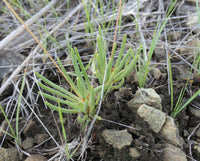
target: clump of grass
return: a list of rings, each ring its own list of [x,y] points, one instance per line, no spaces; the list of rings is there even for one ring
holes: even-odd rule
[[[143,49],[143,53],[139,59],[138,68],[136,68],[137,74],[136,72],[137,79],[139,83],[139,87],[142,88],[145,86],[147,78],[149,72],[149,68],[150,64],[153,54],[155,47],[165,26],[170,17],[173,12],[175,8],[174,7],[176,3],[177,0],[173,1],[171,1],[170,6],[169,8],[165,19],[162,23],[160,27],[160,29],[158,29],[159,24],[159,20],[158,20],[154,33],[152,42],[150,46],[148,54],[146,56],[145,49],[144,47]],[[139,10],[138,13],[139,15]]]
[[[185,91],[187,87],[189,79],[187,81],[184,87],[182,88],[177,101],[174,107],[174,99],[173,88],[173,84],[172,71],[171,67],[170,54],[168,54],[168,68],[169,72],[170,86],[171,102],[171,117],[175,118],[184,108],[188,105],[199,95],[200,95],[200,90],[196,91],[192,97],[186,101],[185,102],[184,94],[185,96]],[[191,76],[187,77],[190,78],[190,77]]]
[[[112,52],[112,56],[107,63],[106,50],[102,50],[106,46],[106,42],[102,41],[102,33],[99,39],[98,37],[97,40],[98,48],[99,52],[95,56],[95,61],[91,64],[93,64],[93,71],[99,80],[100,84],[99,86],[94,88],[90,81],[85,67],[84,67],[79,54],[77,50],[70,49],[70,52],[75,70],[77,81],[76,83],[73,82],[64,68],[61,63],[59,59],[58,60],[60,67],[58,65],[54,60],[49,54],[45,48],[31,31],[13,9],[6,0],[3,0],[9,8],[17,18],[25,27],[26,29],[41,47],[58,69],[70,85],[72,89],[75,93],[69,92],[61,88],[55,84],[49,81],[42,76],[37,73],[35,74],[39,77],[46,83],[52,87],[49,87],[41,83],[40,84],[41,86],[51,93],[55,94],[64,99],[59,102],[62,104],[68,105],[72,109],[61,108],[61,112],[72,113],[78,113],[79,115],[78,120],[86,125],[89,120],[94,116],[95,112],[95,105],[99,103],[100,97],[100,92],[102,89],[105,93],[104,97],[108,92],[112,90],[120,87],[123,83],[124,79],[132,69],[136,63],[138,57],[134,55],[134,51],[131,49],[122,57],[123,52],[121,52],[121,56],[117,59],[118,64],[122,59],[122,63],[118,66],[113,67],[114,55],[114,51],[116,47],[115,42]],[[43,93],[46,98],[53,100],[57,102],[56,97],[45,93]],[[46,102],[48,106],[53,109],[58,111],[58,107],[48,102]],[[117,26],[116,25],[115,35],[116,39]],[[120,0],[119,12],[121,7],[121,2]],[[119,17],[117,20],[117,25],[118,23]],[[105,68],[105,71],[101,70]],[[102,77],[104,81],[102,83]],[[119,16],[120,11],[117,15]]]
[[[97,108],[95,107],[99,104],[101,94],[101,90],[103,90],[105,98],[108,93],[114,89],[120,88],[123,84],[125,77],[132,71],[136,64],[140,50],[134,52],[131,48],[124,54],[125,45],[126,41],[126,37],[125,35],[122,43],[121,50],[115,64],[114,65],[114,53],[107,62],[107,45],[103,37],[102,31],[100,27],[99,31],[100,35],[97,37],[97,41],[98,51],[94,56],[91,68],[94,75],[98,80],[99,84],[98,86],[94,87],[85,67],[84,66],[80,56],[77,49],[71,49],[70,53],[75,71],[76,82],[73,82],[72,80],[59,59],[58,57],[58,63],[61,69],[68,81],[71,87],[75,94],[62,88],[55,84],[36,72],[36,76],[41,79],[45,83],[38,82],[39,86],[52,94],[48,94],[44,92],[40,92],[44,97],[57,103],[58,97],[60,102],[61,106],[69,106],[70,108],[59,107],[59,106],[46,101],[46,105],[52,109],[66,113],[77,113],[79,122],[83,124],[83,129],[95,116]],[[116,48],[116,44],[115,43],[114,52]],[[97,116],[99,119],[101,118]]]
[[[174,107],[173,96],[174,98],[173,91],[173,84],[172,75],[171,66],[170,55],[168,55],[168,62],[170,83],[171,99],[171,116],[174,118],[188,105],[198,96],[200,95],[200,89],[196,92],[186,101],[184,97],[186,89],[187,86],[190,78],[191,73],[192,74],[192,69],[189,76],[188,77],[187,81],[185,85],[182,89],[180,93],[177,101]],[[194,74],[195,78],[196,76],[200,76],[200,61],[199,48],[194,57],[193,63],[194,68],[195,66]],[[199,23],[200,25],[200,13],[199,8],[197,0],[196,3],[197,11]]]
[[[113,4],[116,2],[114,0],[110,0],[106,2],[98,1],[93,2],[91,1],[86,1],[82,0],[82,3],[84,7],[85,15],[85,33],[87,33],[86,40],[86,41],[90,41],[92,39],[94,49],[96,47],[96,43],[95,40],[96,40],[95,36],[95,32],[98,32],[98,27],[96,26],[101,26],[102,30],[104,31],[104,35],[106,36],[111,33],[113,33],[113,31],[115,23],[115,13],[116,13],[120,3],[118,3],[118,5]],[[118,19],[116,20],[118,21],[116,25],[120,26],[122,22],[122,10],[120,10]],[[118,35],[120,35],[120,28],[118,28]],[[112,12],[109,13],[109,10],[112,6]],[[93,6],[93,10],[92,8]],[[108,20],[109,18],[109,22]]]

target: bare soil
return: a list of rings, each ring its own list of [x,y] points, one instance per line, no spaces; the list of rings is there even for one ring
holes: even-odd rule
[[[139,86],[133,72],[126,80],[123,88],[128,89],[119,98],[116,94],[117,90],[110,92],[103,102],[101,110],[99,115],[105,120],[97,121],[96,122],[89,137],[89,143],[82,157],[80,147],[74,156],[73,160],[101,161],[99,160],[110,161],[130,161],[134,159],[129,155],[129,147],[137,147],[142,155],[136,160],[141,161],[158,161],[162,160],[164,140],[151,130],[137,132],[124,126],[125,125],[134,127],[136,120],[131,109],[126,104],[132,99]],[[180,9],[186,7],[196,8],[194,1],[185,1],[183,4],[178,1],[178,6],[166,26],[166,28],[161,36],[154,52],[151,65],[152,69],[156,69],[160,72],[156,74],[151,72],[149,73],[145,88],[153,88],[160,96],[162,100],[162,109],[167,115],[171,116],[171,99],[169,93],[167,66],[167,51],[171,54],[172,67],[174,91],[174,106],[182,89],[185,85],[187,80],[187,73],[190,72],[190,66],[193,62],[193,57],[198,48],[199,42],[199,28],[193,29],[198,25],[188,26],[191,13],[197,13],[188,9],[185,12]],[[28,69],[27,82],[23,95],[26,101],[23,100],[20,115],[23,121],[20,122],[20,135],[22,144],[25,139],[29,137],[33,138],[33,144],[30,148],[26,149],[21,145],[19,154],[21,160],[25,160],[28,154],[39,154],[49,158],[56,156],[54,160],[58,159],[61,154],[56,144],[63,145],[63,139],[61,126],[58,113],[46,107],[42,98],[38,94],[39,89],[35,82],[33,71],[39,66],[38,70],[42,72],[45,77],[63,87],[69,89],[69,87],[56,69],[47,58],[46,64],[42,64],[43,56],[35,56],[30,62],[30,66],[37,63],[40,65],[35,65],[34,69]],[[183,150],[189,161],[200,160],[200,115],[198,116],[200,105],[200,95],[178,114],[175,119],[176,125],[179,130],[179,134],[184,140]],[[156,14],[156,11],[165,11],[170,1],[162,1],[156,2],[147,1],[145,7],[141,7],[140,13],[147,13],[145,9],[152,14],[147,16],[143,23],[142,28],[143,35],[146,42],[147,52],[150,45],[150,41],[156,25],[158,18],[164,18],[165,14]],[[102,136],[102,131],[106,129],[115,129],[120,130],[127,129],[134,139],[131,145],[120,150],[114,148],[106,142]],[[77,115],[73,114],[63,114],[68,143],[72,143],[77,147],[83,143],[83,139],[86,134],[88,129],[82,132],[81,127],[77,120]],[[5,110],[9,108],[9,118],[15,119],[15,112],[12,117],[12,111],[16,110],[16,105],[18,96],[17,89],[14,84],[20,89],[22,74],[18,74],[14,80],[0,96],[0,103]],[[128,40],[132,47],[137,47],[139,43],[139,33],[136,26],[132,24],[134,17],[130,14],[123,16],[121,34],[118,39],[119,42],[126,32]],[[76,29],[81,38],[73,42],[73,47],[77,47],[85,63],[91,58],[95,50],[91,44],[85,41],[84,28],[80,31]],[[189,99],[200,87],[200,81],[193,68],[187,89],[184,96],[185,100]],[[0,135],[1,143],[1,147],[8,148],[16,147],[14,140],[7,136]],[[52,54],[55,60],[57,55],[62,59],[64,63],[70,63],[66,59],[68,57],[65,51],[60,48],[57,50],[53,49]],[[36,44],[31,42],[27,47],[20,48],[19,53],[26,57],[35,49]],[[74,24],[74,19],[78,17],[77,24],[82,24],[84,17],[82,9],[79,16],[78,14],[70,19],[70,24]],[[9,33],[5,33],[5,27],[1,23],[0,30],[0,37],[2,41]],[[13,51],[20,46],[24,42],[16,38],[15,42],[19,41],[19,43],[14,45],[10,42],[10,49]],[[47,129],[52,136],[48,135],[42,141],[37,139],[35,135],[47,134]],[[59,41],[64,40],[62,31],[58,31],[56,37]],[[66,12],[61,4],[65,1],[60,1],[57,7],[61,6],[60,13],[63,16]],[[11,17],[1,11],[1,15],[4,20],[8,17],[7,21],[11,21]],[[77,0],[71,4],[71,11],[79,4]],[[1,125],[5,119],[1,111],[0,116]],[[112,45],[112,39],[108,38],[109,51]],[[69,71],[74,70],[70,65],[65,68]],[[14,30],[18,26],[14,25],[10,27]],[[74,38],[76,34],[72,33],[70,38]],[[163,10],[159,8],[159,5],[163,6]],[[15,126],[15,121],[12,121],[12,125]],[[24,3],[25,6],[30,7],[29,5]],[[65,25],[60,29],[65,29]],[[33,31],[37,34],[37,29]],[[196,112],[191,111],[195,108]],[[49,50],[55,47],[51,46]]]

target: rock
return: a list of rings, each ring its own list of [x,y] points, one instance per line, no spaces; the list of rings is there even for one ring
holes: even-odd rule
[[[195,149],[199,156],[200,154],[200,147],[199,142],[197,145],[196,143],[193,147],[193,149]]]
[[[25,150],[29,149],[33,147],[33,138],[32,137],[28,137],[22,142],[22,146]]]
[[[48,134],[36,134],[34,137],[34,143],[39,144],[46,140],[48,138]]]
[[[134,159],[138,159],[141,155],[139,151],[138,152],[137,148],[130,148],[129,151],[129,155]]]
[[[28,134],[29,133],[30,133],[33,128],[37,126],[35,125],[37,125],[35,121],[31,120],[29,120],[27,125],[26,126],[23,131],[23,133],[26,137]]]
[[[125,146],[128,145],[130,145],[133,140],[131,134],[128,133],[127,130],[120,130],[122,131],[116,130],[104,130],[102,134],[102,135],[107,143],[111,144],[114,148],[116,148],[120,150],[121,149]]]
[[[46,157],[43,156],[38,154],[32,154],[34,155],[29,155],[31,156],[27,157],[25,161],[47,161]]]
[[[166,147],[164,148],[163,161],[187,161],[185,153],[180,149],[175,147],[176,146],[174,146],[170,144],[166,144]]]
[[[143,118],[143,120],[147,122],[152,130],[156,133],[158,133],[161,129],[164,124],[166,119],[166,115],[165,113],[150,106],[148,106],[145,104],[144,104],[140,106],[137,112],[138,115],[142,118]]]
[[[179,133],[178,129],[175,124],[174,121],[175,120],[171,117],[167,116],[165,123],[160,132],[160,134],[161,138],[162,138],[167,141],[167,142],[176,146],[178,146],[182,148],[183,146],[184,141],[183,140],[179,135]]]
[[[19,161],[19,159],[17,149],[13,148],[4,149],[6,148],[1,148],[0,151],[0,161]]]
[[[156,93],[154,89],[150,88],[146,89],[142,88],[138,90],[137,90],[134,96],[134,100],[133,98],[132,100],[128,102],[128,106],[133,109],[133,111],[138,109],[142,104],[145,104],[156,108],[157,109],[162,110],[161,101],[161,100],[160,96]]]
[[[122,100],[125,99],[132,98],[133,96],[131,89],[132,88],[121,87],[118,92],[117,90],[114,94],[116,98],[121,100],[122,98]]]
[[[200,118],[200,110],[196,108],[192,107],[188,108],[190,109],[191,114],[199,118]]]
[[[3,78],[5,81],[5,76],[14,70],[17,66],[21,64],[25,58],[24,56],[19,53],[15,51],[7,50],[0,50],[0,68],[1,66],[0,71],[0,82]]]
[[[157,68],[152,68],[152,70],[150,72],[156,80],[159,80],[160,79],[162,75],[161,71]]]

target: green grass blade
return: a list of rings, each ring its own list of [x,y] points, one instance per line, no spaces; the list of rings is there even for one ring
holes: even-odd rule
[[[79,97],[78,97],[74,95],[70,92],[61,87],[50,81],[41,75],[39,73],[35,72],[35,75],[47,84],[52,87],[65,94],[70,95],[73,99],[78,100],[79,100]]]
[[[77,54],[77,59],[79,63],[81,70],[83,73],[87,86],[88,90],[90,90],[91,84],[90,86],[90,81],[88,77],[87,73],[84,66],[82,62],[79,54],[77,48],[75,48],[76,56]]]
[[[99,86],[95,88],[94,89],[94,95],[96,95],[100,90],[101,92],[102,86],[101,84],[100,86]]]
[[[133,53],[133,50],[130,48],[125,55],[118,66],[117,65],[115,69],[117,70],[118,73],[121,69],[122,69],[125,64],[131,53]]]
[[[113,90],[118,89],[122,87],[124,83],[124,77],[120,82],[120,83],[114,86],[113,86],[111,90]]]
[[[87,113],[87,111],[89,104],[88,99],[86,99],[84,104],[83,111],[85,113]]]
[[[174,100],[173,93],[173,83],[172,74],[171,65],[170,54],[168,54],[168,71],[169,69],[168,73],[169,71],[170,86],[171,102],[171,113],[173,110],[173,105],[174,107],[173,102],[173,98]]]
[[[101,74],[99,70],[97,70],[96,73],[96,75],[98,79],[100,84],[103,84],[103,76],[105,76]]]
[[[82,108],[80,104],[72,102],[65,100],[60,99],[60,103],[67,105],[76,110],[78,110],[82,111]],[[41,92],[38,93],[44,96],[44,97],[50,100],[52,100],[56,102],[57,102],[58,98],[48,94]]]
[[[12,136],[15,140],[16,138],[16,136],[14,131],[7,116],[4,111],[4,110],[0,104],[0,109],[3,114],[3,115],[5,118],[12,133],[11,138]],[[0,130],[5,131],[1,129],[0,129]]]
[[[106,71],[107,69],[106,79],[105,77],[105,82],[107,82],[111,79],[110,78],[112,71],[113,62],[113,58],[111,58],[108,63],[107,67]]]
[[[105,69],[105,61],[101,59],[100,55],[98,53],[96,56],[96,63],[95,61],[96,65],[96,69],[97,71],[95,72],[99,71],[99,74],[100,72],[102,79],[104,77]]]
[[[72,102],[76,102],[80,100],[77,96],[77,98],[77,99],[72,98],[75,97],[76,97],[76,96],[71,93],[68,94],[70,95],[64,94],[47,86],[39,82],[38,81],[39,86],[45,90],[51,93],[64,98],[67,100],[68,100]]]
[[[83,79],[82,74],[79,68],[77,61],[76,56],[73,49],[71,49],[71,53],[70,54],[72,58],[73,65],[78,78],[79,78],[80,84],[81,84],[81,88],[79,88],[80,93],[81,93],[83,98],[85,98],[85,95],[84,94],[86,91],[85,83]]]
[[[103,40],[103,36],[102,31],[100,26],[99,28],[99,32],[100,36],[97,36],[97,43],[100,57],[101,63],[105,63],[106,62],[106,54],[107,46],[106,41]],[[105,64],[103,65],[105,68]]]
[[[20,140],[19,137],[19,114],[20,110],[21,100],[23,92],[24,87],[25,85],[26,71],[25,71],[22,82],[19,96],[18,101],[17,107],[16,118],[16,140],[18,144],[20,144],[19,141]]]
[[[16,136],[14,136],[11,134],[2,129],[0,129],[0,131],[1,131],[5,134],[10,136],[11,137],[15,140],[16,140]]]
[[[122,42],[122,44],[119,55],[118,56],[115,66],[115,68],[117,68],[121,62],[121,61],[125,47],[126,41],[126,36],[125,34]]]
[[[77,86],[82,97],[83,98],[85,98],[86,100],[87,95],[87,91],[85,90],[84,92],[83,85],[83,84],[79,77],[77,77]]]
[[[69,83],[71,87],[75,92],[78,96],[79,98],[80,96],[80,92],[79,92],[77,87],[76,86],[67,73],[59,58],[57,58],[58,62],[59,66],[60,64],[61,69],[68,80],[68,84]]]
[[[137,55],[135,58],[134,56],[134,60],[132,60],[130,64],[124,69],[119,72],[116,76],[115,80],[116,82],[120,81],[128,75],[133,69],[136,64],[137,60],[137,56],[138,57]]]
[[[185,88],[182,88],[177,101],[175,106],[172,110],[172,114],[177,113],[179,108],[182,106],[184,100],[183,96],[184,96],[186,85]]]
[[[190,103],[199,95],[200,95],[200,89],[186,102],[180,109],[179,109],[177,113],[179,113],[181,111]]]
[[[91,88],[89,97],[90,99],[89,98],[90,110],[92,112],[96,112],[94,111],[95,109],[95,97],[93,85]],[[93,116],[93,113],[92,114]]]
[[[61,112],[66,113],[79,113],[79,111],[77,110],[70,109],[60,108]],[[52,103],[46,102],[44,103],[50,108],[56,111],[59,111],[59,107],[51,104]]]
[[[58,101],[58,107],[59,111],[58,109],[60,121],[62,129],[63,136],[65,141],[65,148],[67,155],[68,161],[70,159],[70,155],[68,147],[67,140],[66,132],[63,121],[63,117],[61,108],[59,98]]]

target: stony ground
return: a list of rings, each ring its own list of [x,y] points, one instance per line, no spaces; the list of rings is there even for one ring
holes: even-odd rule
[[[199,30],[196,4],[193,0],[177,1],[177,7],[165,27],[156,46],[151,62],[151,69],[145,87],[140,90],[134,69],[126,79],[123,87],[110,93],[103,102],[100,113],[102,120],[95,123],[87,140],[87,145],[83,147],[85,137],[89,129],[81,130],[81,126],[77,120],[77,115],[69,114],[63,114],[65,127],[67,134],[68,147],[72,150],[77,149],[72,160],[109,161],[127,161],[131,160],[146,161],[194,161],[200,160],[200,96],[197,97],[173,119],[171,115],[171,99],[169,93],[169,85],[167,67],[167,55],[171,56],[173,82],[174,88],[174,106],[181,91],[189,78],[189,80],[184,97],[187,101],[200,87],[199,77],[195,68],[191,69],[195,55],[199,49]],[[16,125],[16,111],[20,88],[24,71],[24,67],[28,64],[25,87],[20,108],[19,130],[21,144],[17,145],[13,138],[0,132],[1,145],[0,154],[0,161],[24,160],[28,161],[67,160],[65,152],[61,126],[58,113],[45,106],[43,98],[37,94],[39,90],[34,71],[40,72],[47,78],[65,88],[71,90],[49,59],[45,59],[41,49],[26,31],[19,32],[20,25],[8,10],[3,2],[0,2],[1,9],[0,14],[0,67],[0,77],[1,81],[0,96],[0,105],[4,108],[14,130]],[[55,60],[60,57],[67,70],[73,71],[70,58],[66,51],[67,45],[65,37],[68,32],[73,47],[77,47],[84,63],[88,63],[95,51],[92,40],[85,32],[85,17],[84,6],[78,1],[70,2],[69,12],[67,8],[67,2],[52,0],[52,6],[56,7],[54,13],[49,6],[41,16],[34,18],[39,22],[29,25],[32,31],[43,43],[47,42],[47,49]],[[165,16],[170,1],[161,1],[140,0],[140,23],[138,27],[135,23],[137,10],[135,1],[128,0],[124,3],[120,31],[116,41],[120,44],[124,34],[127,34],[127,47],[138,48],[141,40],[145,42],[145,47],[148,52],[158,19],[162,21]],[[109,26],[109,21],[113,23],[106,37],[109,53],[112,45],[117,12],[113,17],[113,12],[108,12],[107,18],[102,21]],[[31,16],[40,12],[42,8],[49,5],[41,1],[33,2],[22,2],[24,8]],[[11,132],[1,110],[0,115],[0,128]],[[23,10],[13,6],[17,13],[25,20],[30,19]],[[104,1],[104,11],[109,11],[113,6],[117,6],[117,1],[109,5],[109,1]],[[97,13],[95,19],[101,25],[100,13]],[[69,19],[67,24],[65,19],[69,13],[73,13]],[[13,34],[10,40],[6,40],[9,34]],[[52,36],[45,37],[47,30]],[[38,24],[39,23],[46,27],[46,31]],[[53,37],[59,44],[52,41]],[[98,31],[98,26],[95,26],[95,31]],[[53,15],[56,11],[57,16]],[[96,39],[96,32],[94,38]]]

